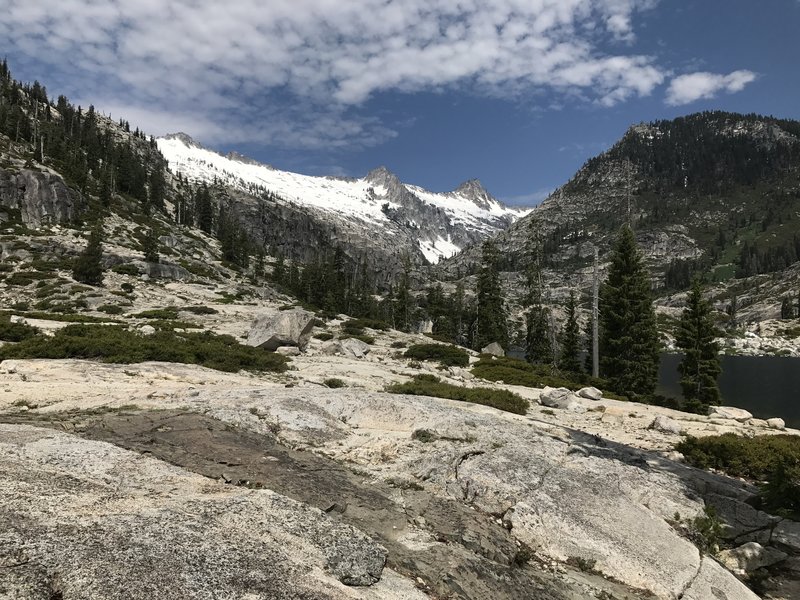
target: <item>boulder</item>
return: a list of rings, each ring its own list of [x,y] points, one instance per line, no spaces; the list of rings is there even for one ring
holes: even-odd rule
[[[19,315],[11,315],[10,317],[10,321],[11,323],[20,324],[27,324],[27,322],[25,318]]]
[[[787,548],[794,553],[800,553],[800,522],[787,520],[783,520],[776,525],[773,531],[772,539],[773,543],[776,543]]]
[[[703,557],[700,568],[683,595],[677,596],[683,600],[760,600],[758,596],[734,577],[712,558]]]
[[[724,406],[718,406],[713,408],[709,417],[713,419],[724,419],[735,420],[743,423],[753,418],[752,414],[746,410],[734,407]]]
[[[346,356],[352,356],[356,358],[362,358],[368,354],[371,349],[370,345],[360,340],[353,338],[348,338],[337,341],[341,352]]]
[[[485,354],[489,354],[494,356],[501,357],[505,356],[505,352],[503,348],[496,342],[494,342],[482,348],[481,353]]]
[[[281,354],[285,356],[298,356],[301,352],[299,348],[295,346],[279,346],[275,351],[276,353]]]
[[[143,335],[148,336],[155,334],[156,330],[152,325],[143,325],[143,326],[139,328],[139,333]]]
[[[775,417],[776,418],[771,418],[766,421],[768,427],[774,429],[781,430],[785,430],[785,422],[783,419]]]
[[[682,434],[682,428],[678,422],[664,415],[657,415],[648,427],[648,429],[654,430],[663,433],[678,435]]]
[[[136,264],[143,267],[147,276],[151,279],[161,279],[186,280],[191,278],[191,273],[183,267],[178,265],[161,263],[142,262]]]
[[[580,389],[577,393],[577,395],[583,398],[591,400],[601,400],[603,396],[602,392],[594,387],[590,386]]]
[[[786,559],[788,555],[775,548],[769,547],[765,547],[756,542],[748,542],[736,548],[728,550],[721,551],[718,556],[721,563],[736,574],[741,575],[751,572],[763,567],[768,567],[778,563]]]
[[[295,346],[302,349],[307,345],[313,325],[314,315],[307,311],[300,309],[293,309],[258,318],[253,324],[247,338],[247,345],[258,347],[268,350],[273,351],[282,346]]]
[[[577,412],[584,412],[585,408],[571,391],[565,388],[545,388],[540,395],[539,399],[541,404],[546,407],[555,408]]]

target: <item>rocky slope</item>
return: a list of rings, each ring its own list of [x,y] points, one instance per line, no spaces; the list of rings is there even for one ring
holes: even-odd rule
[[[262,229],[257,222],[248,228],[257,238],[291,251],[294,245],[301,246],[309,240],[277,236],[272,231],[277,222],[297,222],[297,215],[305,215],[330,243],[351,246],[350,254],[368,254],[373,251],[395,258],[407,253],[415,263],[435,263],[456,253],[461,249],[505,228],[527,211],[503,206],[476,181],[469,181],[448,193],[433,193],[417,186],[405,184],[384,167],[373,170],[361,179],[308,176],[279,170],[233,153],[223,156],[201,146],[185,134],[175,134],[158,139],[158,147],[167,159],[172,170],[194,183],[214,184],[234,192],[239,201],[269,211]],[[252,216],[243,220],[251,223]]]

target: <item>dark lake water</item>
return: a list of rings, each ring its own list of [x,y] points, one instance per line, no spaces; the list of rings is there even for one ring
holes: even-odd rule
[[[800,428],[800,358],[781,357],[721,356],[723,370],[719,380],[723,404],[746,409],[758,418],[782,417],[789,427]],[[657,392],[666,396],[682,397],[677,367],[682,357],[678,354],[662,354]]]

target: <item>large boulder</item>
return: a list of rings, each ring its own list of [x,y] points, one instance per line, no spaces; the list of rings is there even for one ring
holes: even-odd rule
[[[283,346],[295,346],[302,349],[307,345],[313,325],[314,315],[307,311],[300,309],[293,309],[258,318],[253,324],[247,338],[247,345],[263,348],[270,351],[274,351]]]
[[[0,169],[0,205],[10,209],[19,210],[22,221],[25,225],[32,228],[72,222],[85,206],[85,200],[78,192],[69,188],[61,177],[55,174],[28,169],[23,169],[16,173]]]
[[[769,428],[780,430],[785,430],[785,421],[782,419],[777,417],[766,419],[766,423]]]
[[[676,435],[680,435],[682,431],[681,425],[676,421],[664,415],[657,415],[648,427],[648,429],[654,430],[663,433]]]
[[[371,348],[370,345],[358,339],[352,338],[340,339],[338,343],[341,353],[347,356],[352,356],[356,358],[362,358],[368,354]]]
[[[585,411],[585,407],[571,391],[565,388],[545,388],[540,395],[539,399],[541,404],[546,407],[555,408],[577,412],[581,412]]]
[[[501,345],[496,342],[493,342],[481,349],[481,353],[485,354],[489,354],[494,356],[501,357],[505,356],[505,352]]]
[[[724,406],[718,406],[713,408],[709,418],[711,418],[735,420],[743,423],[753,418],[752,414],[746,410],[734,407]]]
[[[601,400],[603,396],[602,391],[594,387],[590,386],[579,389],[577,393],[578,396],[586,399],[595,400]]]
[[[778,563],[786,559],[788,555],[775,548],[769,547],[765,547],[756,542],[748,542],[738,547],[720,552],[718,557],[721,563],[736,574],[741,575],[751,572],[763,567],[768,567]]]

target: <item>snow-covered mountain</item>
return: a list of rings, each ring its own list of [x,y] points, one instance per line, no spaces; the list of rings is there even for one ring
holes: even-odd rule
[[[233,190],[256,197],[266,197],[264,192],[271,192],[270,201],[285,204],[332,223],[335,229],[363,229],[367,240],[371,236],[392,237],[393,254],[400,250],[420,255],[431,264],[452,256],[465,247],[506,228],[529,211],[525,209],[507,207],[490,195],[477,180],[468,181],[451,192],[435,193],[416,186],[402,183],[394,174],[381,166],[360,179],[310,176],[279,170],[232,152],[225,156],[203,147],[185,134],[179,133],[157,139],[158,147],[169,163],[170,169],[193,182],[215,182]]]

